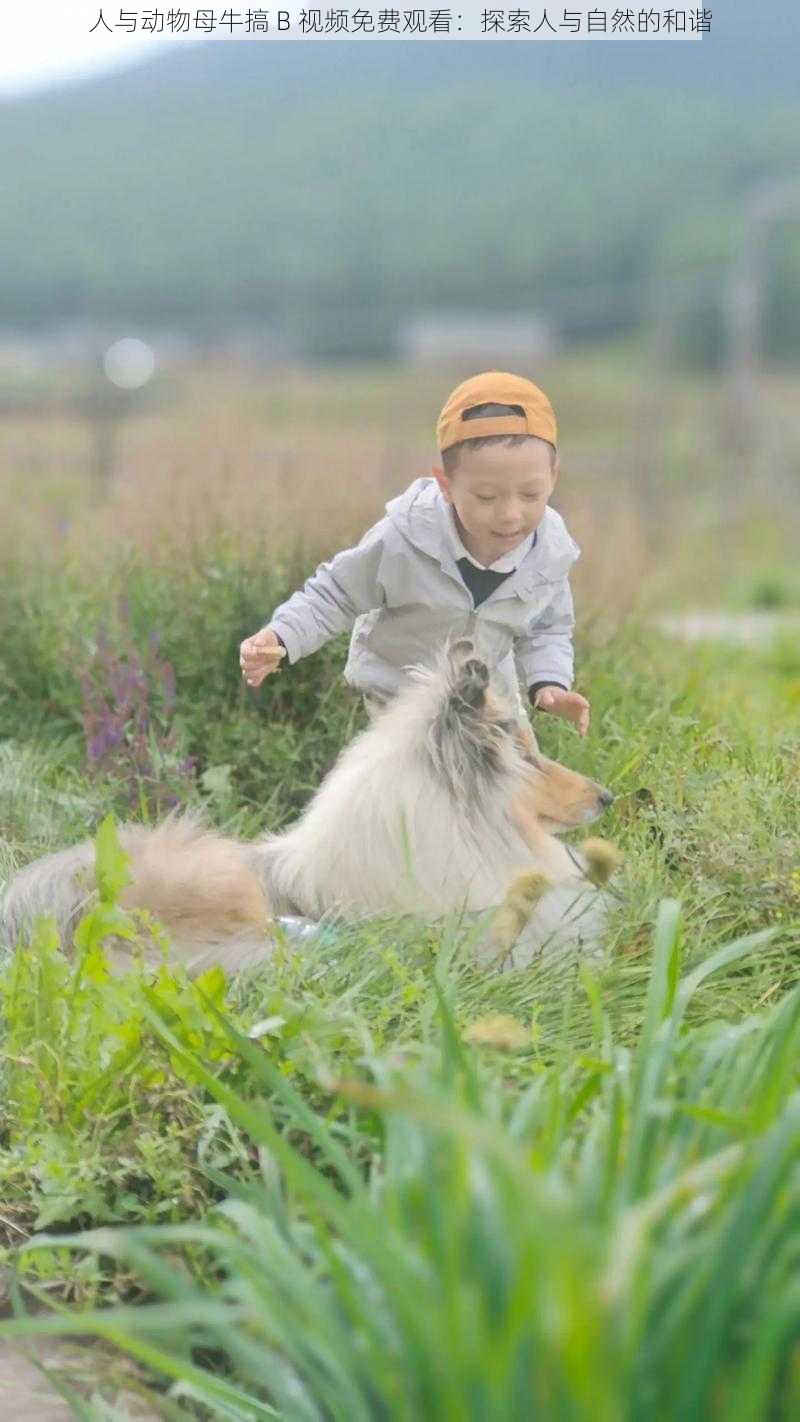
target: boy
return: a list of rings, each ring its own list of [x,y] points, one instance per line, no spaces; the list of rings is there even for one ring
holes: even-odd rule
[[[568,573],[579,552],[559,514],[548,506],[558,473],[556,418],[547,396],[527,378],[493,370],[464,381],[450,395],[436,425],[442,464],[387,505],[386,516],[367,532],[355,548],[340,552],[273,613],[268,626],[240,644],[240,665],[247,684],[256,687],[287,658],[292,664],[344,630],[353,628],[344,679],[362,693],[370,713],[404,686],[410,665],[431,663],[450,635],[472,636],[524,725],[527,719],[519,696],[519,676],[534,707],[572,721],[583,736],[588,732],[590,709],[587,699],[572,690],[574,618]]]

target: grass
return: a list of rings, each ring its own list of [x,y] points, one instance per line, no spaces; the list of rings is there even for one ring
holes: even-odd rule
[[[594,709],[590,738],[540,717],[542,749],[610,785],[617,797],[601,828],[625,853],[605,962],[591,972],[534,969],[498,977],[477,968],[465,926],[384,922],[326,934],[310,953],[282,946],[270,968],[229,984],[213,973],[195,985],[170,967],[109,978],[101,943],[114,914],[115,853],[104,829],[111,887],[68,961],[45,928],[3,970],[0,1125],[0,1238],[18,1284],[17,1306],[49,1313],[3,1326],[12,1335],[46,1330],[102,1334],[142,1363],[141,1385],[164,1416],[320,1418],[669,1418],[782,1419],[800,1402],[796,1268],[798,963],[800,959],[800,853],[798,838],[800,660],[788,640],[759,650],[681,646],[653,633],[644,614],[661,599],[697,596],[709,585],[731,606],[763,601],[764,577],[789,606],[795,577],[777,531],[767,544],[757,520],[723,521],[720,477],[711,470],[695,504],[719,513],[717,542],[663,529],[669,494],[650,483],[642,501],[629,451],[600,482],[584,425],[576,424],[570,519],[584,525],[578,668]],[[227,831],[250,837],[290,821],[361,720],[360,704],[341,687],[341,642],[249,693],[236,676],[237,645],[300,580],[313,550],[328,551],[403,481],[404,427],[422,444],[429,391],[368,378],[288,385],[265,430],[266,397],[223,386],[217,426],[159,415],[124,433],[125,479],[95,508],[81,478],[79,436],[43,471],[42,506],[11,512],[0,576],[0,881],[37,854],[97,832],[109,813],[154,819],[176,795]],[[610,427],[637,407],[618,373],[595,390]],[[371,430],[354,435],[351,417],[367,397],[386,411],[416,410],[416,426],[384,413]],[[559,377],[570,414],[588,373],[565,365]],[[366,484],[334,497],[355,456],[371,465]],[[683,447],[699,429],[696,391],[680,406]],[[322,438],[313,421],[338,411],[342,439]],[[58,532],[45,505],[57,486],[67,524]],[[638,621],[629,610],[658,549]],[[685,499],[684,469],[675,468],[673,502]],[[218,479],[229,450],[227,504]],[[109,1416],[98,1399],[83,1416]]]
[[[0,1327],[0,1335],[89,1334],[116,1344],[170,1386],[168,1395],[144,1388],[163,1414],[253,1419],[371,1418],[521,1419],[534,1413],[569,1418],[789,1417],[800,1399],[795,1333],[800,1316],[796,1269],[800,1110],[795,1068],[800,1036],[800,990],[794,988],[776,1008],[729,1023],[686,1024],[687,1011],[703,982],[746,961],[781,930],[729,943],[691,971],[681,971],[685,944],[677,903],[665,900],[659,912],[638,1042],[632,1050],[618,1040],[598,982],[584,969],[574,986],[589,1003],[592,1025],[586,1052],[576,1052],[563,982],[561,1025],[546,1049],[522,1032],[515,1040],[515,1069],[506,1066],[507,1033],[484,1031],[481,1049],[466,1046],[455,986],[461,970],[447,950],[427,965],[428,1039],[381,1052],[365,1039],[352,1078],[315,1068],[310,1082],[280,1038],[254,1044],[224,1015],[214,1015],[234,1061],[251,1079],[245,1091],[182,1039],[157,993],[148,993],[150,1029],[179,1072],[190,1074],[259,1153],[259,1169],[246,1178],[206,1168],[226,1197],[196,1223],[38,1238],[26,1252],[33,1260],[61,1253],[95,1267],[101,1259],[148,1292],[147,1304],[23,1319]]]

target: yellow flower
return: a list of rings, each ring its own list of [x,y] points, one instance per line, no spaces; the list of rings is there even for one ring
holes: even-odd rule
[[[506,1051],[512,1051],[530,1045],[531,1034],[518,1019],[506,1014],[495,1014],[478,1019],[468,1027],[464,1033],[464,1040],[477,1045],[491,1046]]]
[[[600,887],[606,884],[621,863],[622,856],[616,846],[601,838],[589,838],[581,844],[581,850],[587,862],[587,877],[596,885]]]
[[[552,884],[540,871],[532,870],[518,874],[510,886],[502,905],[495,914],[492,924],[492,938],[503,949],[510,950],[527,922],[535,905]]]

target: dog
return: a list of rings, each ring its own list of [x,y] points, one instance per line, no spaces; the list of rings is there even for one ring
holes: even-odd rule
[[[450,644],[434,668],[415,668],[409,685],[346,747],[296,823],[285,831],[250,844],[209,832],[192,814],[169,818],[155,829],[123,824],[119,839],[128,856],[131,879],[119,902],[164,925],[173,953],[195,974],[216,960],[230,973],[267,959],[275,947],[274,920],[288,914],[316,920],[333,915],[349,920],[408,913],[430,922],[452,914],[478,914],[505,905],[505,926],[485,951],[499,953],[503,966],[522,966],[545,949],[597,945],[605,919],[605,895],[587,876],[585,862],[561,843],[555,832],[592,822],[613,798],[601,785],[541,755],[532,732],[523,728],[491,686],[489,671],[470,640]],[[65,944],[94,892],[94,847],[90,841],[34,861],[10,881],[0,914],[0,934],[7,943],[16,943],[40,915],[53,916]],[[117,966],[129,959],[129,946],[119,942],[110,953]]]

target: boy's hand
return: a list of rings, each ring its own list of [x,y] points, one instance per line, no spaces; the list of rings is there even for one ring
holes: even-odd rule
[[[259,686],[267,676],[278,670],[281,660],[286,654],[286,650],[271,629],[266,627],[240,644],[240,665],[244,679],[249,686],[255,688]]]
[[[590,722],[590,704],[587,699],[576,692],[563,690],[557,686],[542,687],[536,695],[534,702],[534,708],[573,721],[582,737],[587,734]]]

